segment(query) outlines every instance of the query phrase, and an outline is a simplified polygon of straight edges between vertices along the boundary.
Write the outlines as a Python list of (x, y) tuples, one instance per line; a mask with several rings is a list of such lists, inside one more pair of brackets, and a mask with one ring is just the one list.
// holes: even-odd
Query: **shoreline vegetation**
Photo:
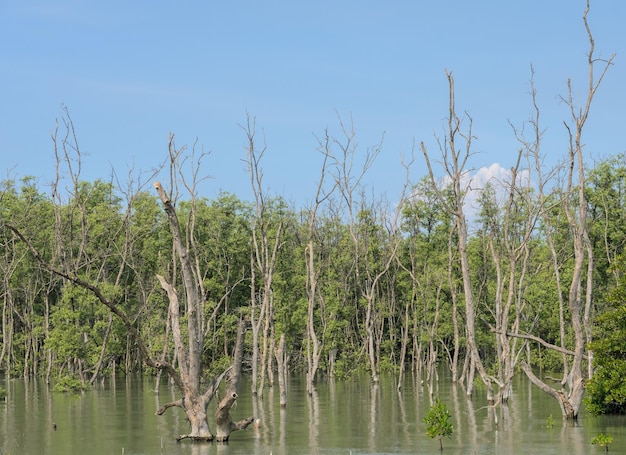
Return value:
[[(588, 38), (588, 90), (581, 99), (569, 81), (562, 99), (571, 114), (564, 122), (564, 158), (552, 168), (544, 165), (541, 116), (531, 67), (530, 92), (531, 120), (512, 129), (519, 146), (509, 173), (476, 189), (468, 175), (477, 164), (471, 115), (456, 108), (454, 74), (446, 70), (449, 92), (448, 115), (436, 148), (419, 141), (412, 150), (424, 158), (423, 176), (414, 182), (416, 156), (406, 159), (400, 199), (392, 202), (362, 184), (384, 146), (360, 147), (354, 126), (340, 121), (339, 133), (320, 135), (318, 179), (308, 204), (294, 208), (286, 199), (269, 193), (263, 170), (266, 147), (257, 136), (256, 120), (249, 115), (242, 127), (253, 201), (245, 201), (230, 193), (209, 200), (198, 193), (198, 185), (206, 177), (202, 163), (206, 156), (177, 145), (172, 133), (164, 162), (151, 174), (129, 175), (125, 183), (116, 174), (109, 180), (83, 181), (80, 174), (83, 157), (68, 109), (52, 137), (56, 163), (51, 186), (44, 192), (33, 178), (5, 179), (0, 189), (0, 260), (2, 293), (0, 371), (10, 377), (39, 378), (73, 390), (95, 384), (104, 374), (144, 372), (174, 383), (181, 397), (161, 405), (162, 414), (171, 408), (184, 409), (192, 429), (180, 438), (223, 441), (255, 420), (253, 416), (234, 422), (229, 413), (240, 393), (239, 375), (250, 374), (249, 393), (259, 397), (276, 384), (280, 408), (288, 408), (287, 379), (291, 373), (305, 374), (307, 396), (312, 396), (320, 380), (367, 372), (374, 386), (387, 371), (398, 375), (397, 390), (401, 391), (404, 374), (418, 374), (433, 396), (439, 366), (444, 366), (469, 398), (477, 385), (486, 389), (486, 406), (504, 406), (512, 396), (515, 375), (522, 371), (535, 386), (558, 402), (563, 419), (576, 421), (585, 399), (592, 413), (626, 412), (626, 358), (624, 352), (626, 281), (626, 155), (605, 151), (608, 157), (594, 163), (585, 151), (585, 127), (597, 89), (614, 60), (595, 57), (593, 37), (587, 21), (589, 2), (582, 18)], [(222, 384), (216, 425), (209, 425), (206, 411)], [(555, 382), (541, 377), (543, 371), (559, 372)]]

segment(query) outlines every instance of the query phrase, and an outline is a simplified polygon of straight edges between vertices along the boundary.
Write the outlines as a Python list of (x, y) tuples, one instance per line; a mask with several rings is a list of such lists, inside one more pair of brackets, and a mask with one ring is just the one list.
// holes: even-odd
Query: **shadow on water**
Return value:
[[(0, 455), (81, 454), (97, 455), (112, 454), (155, 455), (168, 454), (193, 455), (404, 454), (440, 454), (439, 442), (426, 437), (424, 419), (430, 405), (428, 390), (408, 374), (402, 390), (396, 390), (396, 377), (383, 376), (379, 385), (372, 385), (366, 375), (346, 381), (321, 382), (311, 396), (307, 396), (303, 378), (292, 377), (289, 384), (288, 407), (280, 408), (276, 389), (268, 388), (261, 397), (252, 397), (247, 382), (240, 385), (240, 398), (232, 413), (235, 420), (255, 414), (261, 421), (260, 427), (234, 433), (227, 444), (175, 442), (176, 436), (189, 430), (184, 414), (179, 409), (170, 409), (162, 416), (154, 415), (159, 403), (177, 398), (169, 385), (161, 385), (159, 397), (154, 392), (154, 380), (142, 378), (110, 378), (90, 391), (76, 395), (50, 392), (43, 381), (0, 381), (8, 393), (6, 401), (0, 402)], [(434, 390), (451, 412), (454, 434), (444, 440), (444, 454), (463, 455), (519, 454), (524, 455), (584, 455), (605, 453), (602, 448), (591, 444), (591, 439), (599, 433), (608, 433), (614, 437), (608, 454), (626, 454), (626, 420), (624, 416), (594, 417), (583, 413), (576, 424), (562, 422), (557, 402), (534, 387), (522, 375), (516, 379), (513, 397), (508, 406), (488, 408), (481, 386), (476, 386), (473, 399), (468, 399), (462, 387), (441, 379)]]

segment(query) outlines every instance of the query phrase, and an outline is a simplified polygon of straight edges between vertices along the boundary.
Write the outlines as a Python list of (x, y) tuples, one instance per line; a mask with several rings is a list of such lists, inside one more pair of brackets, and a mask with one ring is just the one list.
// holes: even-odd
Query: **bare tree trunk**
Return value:
[(234, 423), (231, 416), (230, 411), (237, 398), (238, 386), (241, 373), (241, 367), (243, 355), (243, 347), (245, 335), (245, 323), (243, 319), (239, 323), (237, 334), (237, 338), (233, 361), (233, 365), (229, 373), (228, 384), (227, 390), (224, 397), (219, 404), (216, 413), (216, 441), (221, 442), (228, 441), (230, 434), (234, 431), (245, 429), (255, 420), (254, 417), (249, 417), (243, 420)]
[(429, 351), (427, 363), (427, 374), (429, 394), (431, 398), (434, 396), (435, 390), (434, 385), (436, 380), (438, 382), (437, 365), (437, 361), (438, 353), (435, 341), (438, 325), (441, 293), (443, 282), (439, 282), (437, 288), (437, 294), (435, 300), (435, 306), (430, 325), (428, 328), (429, 340)]
[[(161, 414), (169, 407), (178, 406), (184, 409), (191, 425), (191, 432), (187, 435), (181, 435), (178, 439), (189, 438), (203, 440), (212, 440), (213, 436), (209, 427), (206, 414), (207, 408), (214, 395), (225, 372), (204, 391), (200, 391), (200, 381), (202, 370), (202, 350), (205, 332), (202, 323), (204, 316), (202, 315), (203, 301), (202, 287), (197, 283), (201, 278), (194, 273), (193, 260), (183, 241), (181, 230), (173, 203), (160, 184), (156, 181), (154, 185), (170, 223), (174, 247), (180, 264), (185, 294), (187, 340), (183, 342), (183, 333), (181, 329), (180, 306), (177, 290), (161, 276), (157, 277), (168, 296), (172, 338), (175, 347), (180, 373), (169, 371), (174, 378), (182, 394), (182, 399), (165, 405), (157, 413)], [(179, 150), (175, 149), (172, 136), (170, 140), (170, 154), (172, 165), (177, 172)], [(232, 401), (228, 407), (228, 411), (236, 398), (236, 394), (229, 396)], [(238, 379), (238, 373), (234, 376)]]
[[(261, 299), (262, 303), (260, 307), (257, 320), (254, 319), (257, 295), (252, 294), (253, 330), (253, 361), (257, 366), (253, 365), (253, 381), (254, 393), (262, 394), (264, 389), (265, 377), (271, 367), (272, 352), (274, 345), (274, 317), (273, 282), (275, 266), (282, 243), (281, 242), (283, 223), (282, 219), (278, 220), (271, 240), (271, 225), (268, 211), (270, 207), (266, 200), (265, 191), (263, 187), (263, 173), (260, 163), (267, 148), (257, 150), (255, 143), (255, 121), (248, 116), (247, 124), (244, 128), (247, 140), (247, 158), (248, 170), (255, 199), (255, 218), (252, 233), (251, 257), (252, 277), (256, 276), (256, 270), (260, 273), (262, 281)], [(261, 338), (261, 348), (259, 352), (259, 338)], [(262, 325), (263, 331), (259, 333)], [(260, 379), (257, 377), (260, 371)]]
[(396, 387), (398, 391), (401, 391), (404, 377), (405, 365), (405, 361), (407, 352), (410, 329), (410, 311), (412, 299), (406, 299), (404, 307), (404, 313), (401, 325), (401, 345), (399, 361), (399, 371), (397, 385)]
[(459, 379), (458, 365), (460, 346), (460, 337), (458, 317), (458, 298), (457, 287), (453, 277), (453, 269), (454, 255), (452, 250), (453, 246), (452, 236), (453, 238), (454, 229), (450, 229), (449, 235), (448, 268), (448, 282), (451, 295), (452, 305), (452, 312), (451, 316), (453, 325), (453, 347), (454, 351), (452, 356), (450, 369), (453, 383), (456, 383)]
[(524, 149), (521, 149), (515, 166), (511, 168), (511, 173), (507, 201), (501, 210), (493, 191), (485, 191), (483, 202), (495, 220), (485, 220), (485, 230), (488, 234), (487, 243), (496, 275), (494, 304), (495, 308), (495, 335), (497, 355), (497, 378), (493, 379), (499, 386), (497, 403), (506, 403), (512, 393), (512, 380), (520, 353), (517, 349), (518, 338), (510, 335), (518, 333), (520, 315), (523, 309), (521, 294), (524, 285), (530, 252), (528, 246), (532, 234), (542, 208), (541, 201), (534, 200), (528, 188), (528, 182), (518, 182), (518, 173)]
[(307, 365), (306, 382), (307, 394), (312, 395), (314, 388), (314, 382), (321, 355), (321, 345), (316, 333), (315, 324), (315, 317), (314, 319), (317, 297), (317, 276), (314, 258), (313, 231), (312, 233), (314, 217), (309, 222), (309, 241), (305, 252), (307, 268), (307, 290), (308, 298), (307, 321)]
[[(522, 364), (523, 369), (534, 384), (557, 399), (561, 407), (565, 419), (577, 419), (584, 394), (586, 376), (583, 361), (591, 363), (592, 355), (586, 352), (586, 346), (589, 341), (591, 319), (590, 315), (592, 300), (591, 290), (593, 283), (592, 271), (593, 255), (589, 243), (587, 220), (587, 206), (585, 198), (585, 172), (582, 137), (583, 129), (589, 114), (592, 100), (614, 58), (614, 54), (605, 61), (594, 57), (594, 40), (587, 19), (591, 3), (587, 0), (586, 8), (583, 15), (583, 20), (589, 43), (589, 50), (587, 60), (589, 72), (587, 97), (584, 106), (576, 107), (571, 81), (568, 81), (568, 96), (563, 99), (569, 107), (574, 130), (566, 123), (569, 137), (569, 165), (566, 190), (562, 206), (566, 215), (572, 238), (574, 261), (568, 296), (568, 302), (570, 313), (570, 321), (574, 337), (573, 359), (569, 376), (567, 377), (568, 393), (555, 390), (534, 375), (528, 364)], [(594, 68), (599, 61), (604, 65), (598, 78), (594, 77)], [(584, 277), (585, 261), (587, 262), (587, 273)], [(583, 285), (586, 289), (583, 295)]]
[(275, 351), (275, 356), (277, 363), (277, 370), (279, 389), (279, 403), (281, 408), (285, 408), (287, 404), (287, 388), (288, 366), (288, 356), (286, 348), (286, 338), (284, 333), (282, 332), (278, 346)]
[(264, 306), (259, 307), (258, 302), (259, 298), (256, 289), (256, 270), (254, 260), (254, 254), (251, 250), (250, 255), (251, 285), (250, 284), (251, 297), (251, 308), (250, 315), (251, 319), (252, 341), (251, 375), (251, 390), (253, 395), (257, 396), (259, 362), (259, 341), (261, 324), (263, 320), (262, 316), (264, 313)]
[[(471, 144), (472, 140), (471, 119), (468, 133), (464, 134), (460, 132), (461, 121), (455, 112), (454, 80), (451, 73), (447, 72), (450, 91), (449, 100), (448, 134), (445, 144), (440, 145), (444, 161), (443, 165), (450, 180), (450, 187), (453, 192), (452, 204), (447, 201), (437, 183), (424, 142), (420, 143), (426, 162), (433, 187), (445, 209), (454, 217), (458, 236), (458, 250), (461, 269), (465, 302), (466, 336), (469, 354), (473, 365), (477, 370), (487, 390), (487, 399), (490, 404), (494, 402), (493, 390), (491, 381), (484, 368), (476, 342), (476, 332), (475, 327), (476, 313), (467, 248), (467, 224), (463, 208), (466, 189), (462, 181), (464, 175), (466, 162), (471, 154)], [(456, 138), (460, 135), (465, 141), (465, 149), (464, 153), (457, 149)], [(471, 397), (473, 390), (473, 382), (468, 380), (466, 394)]]
[(318, 280), (320, 272), (320, 267), (317, 263), (317, 250), (315, 244), (315, 230), (317, 215), (322, 203), (328, 199), (336, 187), (336, 183), (330, 191), (325, 192), (324, 185), (327, 174), (328, 159), (331, 155), (329, 147), (330, 139), (327, 131), (322, 144), (320, 140), (320, 150), (323, 155), (323, 160), (313, 205), (309, 211), (307, 230), (307, 245), (305, 250), (307, 308), (307, 322), (306, 331), (307, 335), (306, 346), (307, 363), (306, 382), (307, 394), (312, 395), (314, 388), (314, 384), (323, 348), (323, 343), (316, 332), (315, 315), (316, 309), (323, 312), (323, 306), (316, 303), (323, 298), (318, 292)]
[[(195, 281), (191, 258), (189, 253), (183, 244), (181, 230), (173, 204), (159, 183), (155, 182), (155, 187), (162, 202), (169, 220), (176, 252), (181, 265), (186, 302), (186, 313), (187, 343), (183, 341), (180, 316), (180, 305), (177, 290), (161, 276), (157, 277), (162, 287), (168, 294), (172, 338), (174, 343), (179, 366), (180, 373), (174, 372), (174, 378), (182, 394), (182, 398), (172, 403), (165, 404), (157, 412), (160, 416), (168, 407), (178, 406), (184, 410), (191, 425), (191, 432), (186, 435), (182, 435), (177, 439), (213, 440), (214, 437), (210, 430), (207, 419), (207, 408), (226, 372), (211, 383), (206, 391), (202, 392), (200, 388), (200, 380), (202, 369), (202, 352), (203, 332), (200, 322), (199, 308), (202, 297), (200, 288)], [(231, 402), (228, 406), (228, 411), (236, 398), (236, 393), (230, 396)]]

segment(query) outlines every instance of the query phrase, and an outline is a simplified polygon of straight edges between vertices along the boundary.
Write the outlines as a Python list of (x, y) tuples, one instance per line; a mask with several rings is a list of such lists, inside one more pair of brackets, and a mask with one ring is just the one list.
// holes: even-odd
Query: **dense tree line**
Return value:
[[(243, 316), (259, 326), (255, 337), (248, 333), (245, 366), (251, 370), (252, 352), (257, 349), (256, 393), (277, 381), (281, 371), (310, 373), (313, 382), (327, 376), (344, 378), (358, 370), (368, 370), (375, 381), (381, 372), (414, 372), (432, 380), (436, 363), (446, 363), (456, 380), (467, 383), (475, 375), (468, 349), (463, 281), (459, 263), (457, 227), (444, 205), (452, 196), (449, 187), (443, 187), (441, 200), (427, 177), (412, 187), (396, 215), (383, 201), (368, 200), (352, 188), (336, 188), (343, 180), (334, 173), (329, 188), (312, 209), (295, 210), (279, 197), (260, 197), (256, 205), (226, 193), (213, 200), (197, 198), (175, 201), (189, 250), (193, 252), (195, 272), (201, 278), (206, 336), (201, 354), (212, 373), (228, 365), (235, 345), (237, 322)], [(170, 333), (167, 301), (156, 276), (179, 280), (167, 218), (160, 208), (157, 197), (145, 188), (121, 189), (110, 182), (77, 180), (63, 195), (56, 184), (51, 195), (41, 191), (31, 177), (18, 181), (4, 180), (2, 194), (2, 329), (0, 366), (8, 376), (46, 376), (49, 380), (70, 375), (87, 383), (114, 371), (128, 373), (142, 369), (141, 355), (130, 333), (92, 293), (45, 270), (7, 223), (18, 230), (47, 262), (94, 285), (124, 308), (154, 357), (177, 363)], [(475, 339), (485, 371), (496, 383), (506, 384), (505, 366), (514, 372), (522, 359), (537, 369), (561, 372), (566, 383), (575, 342), (567, 296), (575, 263), (570, 226), (563, 205), (573, 203), (557, 186), (544, 195), (528, 185), (509, 192), (489, 186), (482, 192), (479, 211), (466, 242), (476, 324)], [(592, 305), (586, 317), (610, 328), (615, 337), (596, 341), (598, 353), (592, 365), (589, 345), (585, 349), (590, 378), (596, 366), (606, 376), (608, 365), (622, 361), (619, 333), (613, 326), (623, 319), (623, 269), (626, 209), (626, 162), (623, 155), (604, 160), (586, 171), (584, 194), (590, 245), (593, 259), (592, 272), (578, 285), (584, 289), (588, 278), (593, 277)], [(504, 355), (513, 355), (511, 366)]]
[[(320, 165), (318, 183), (305, 207), (293, 207), (283, 198), (268, 194), (263, 179), (263, 148), (257, 148), (253, 118), (244, 128), (253, 201), (245, 201), (230, 193), (209, 200), (198, 193), (202, 158), (175, 146), (173, 135), (165, 167), (170, 179), (153, 194), (152, 175), (129, 175), (128, 182), (80, 179), (81, 156), (70, 117), (64, 116), (64, 135), (53, 137), (57, 168), (49, 191), (43, 191), (33, 178), (5, 179), (0, 194), (0, 230), (2, 317), (0, 368), (7, 376), (44, 377), (50, 382), (69, 377), (87, 385), (108, 374), (145, 371), (158, 376), (164, 371), (187, 387), (178, 373), (194, 363), (188, 358), (198, 355), (205, 381), (227, 369), (236, 353), (243, 323), (248, 326), (243, 347), (243, 368), (251, 374), (251, 393), (258, 394), (277, 383), (282, 407), (287, 405), (287, 375), (305, 374), (308, 394), (323, 378), (346, 378), (358, 371), (367, 371), (375, 384), (383, 371), (397, 373), (399, 390), (408, 372), (424, 380), (432, 390), (437, 365), (445, 365), (470, 396), (475, 384), (483, 383), (489, 402), (505, 404), (512, 391), (512, 377), (522, 369), (536, 385), (559, 400), (564, 417), (576, 418), (586, 386), (593, 412), (624, 412), (624, 279), (626, 199), (626, 158), (622, 153), (589, 166), (583, 150), (583, 133), (593, 96), (612, 59), (597, 61), (590, 32), (590, 91), (582, 106), (575, 105), (571, 84), (564, 99), (572, 115), (565, 123), (568, 154), (552, 168), (545, 168), (541, 150), (542, 128), (532, 80), (531, 91), (535, 115), (527, 128), (512, 128), (521, 148), (507, 178), (477, 189), (467, 179), (472, 151), (472, 118), (456, 115), (453, 74), (449, 73), (450, 101), (447, 128), (436, 152), (419, 143), (429, 171), (416, 183), (407, 178), (414, 161), (405, 162), (407, 173), (401, 198), (391, 203), (371, 192), (362, 181), (381, 150), (381, 143), (362, 152), (352, 126), (341, 123), (338, 135), (327, 132), (319, 138)], [(478, 193), (476, 214), (468, 217), (467, 195)], [(544, 372), (560, 375), (553, 387)], [(592, 70), (602, 63), (599, 78)]]

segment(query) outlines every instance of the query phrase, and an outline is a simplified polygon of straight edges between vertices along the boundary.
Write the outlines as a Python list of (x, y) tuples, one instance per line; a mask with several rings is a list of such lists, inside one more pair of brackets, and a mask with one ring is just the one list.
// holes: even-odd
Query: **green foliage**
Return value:
[(551, 413), (546, 420), (546, 423), (545, 428), (549, 429), (553, 429), (555, 422), (553, 417)]
[(204, 373), (203, 378), (205, 383), (208, 383), (227, 369), (232, 365), (232, 358), (228, 356), (223, 356), (218, 359), (210, 363), (209, 366)]
[(594, 249), (594, 265), (596, 277), (594, 292), (599, 301), (603, 301), (606, 294), (611, 292), (616, 271), (612, 264), (616, 263), (618, 256), (623, 253), (626, 245), (626, 225), (624, 221), (626, 217), (626, 154), (622, 153), (597, 163), (588, 173), (585, 197), (589, 205), (589, 215), (590, 219), (589, 230), (590, 239)]
[(585, 400), (588, 410), (595, 414), (626, 414), (626, 346), (623, 342), (626, 338), (626, 287), (624, 255), (621, 259), (621, 283), (612, 291), (607, 300), (610, 309), (596, 318), (596, 338), (589, 346), (594, 352), (596, 369), (591, 379), (587, 384), (587, 394)]
[(593, 414), (624, 414), (626, 411), (626, 382), (624, 378), (626, 377), (626, 361), (622, 360), (615, 360), (608, 362), (604, 362), (594, 373), (593, 377), (587, 384), (587, 393), (585, 400), (588, 411)]
[[(168, 302), (156, 279), (156, 273), (167, 277), (183, 296), (179, 267), (174, 266), (171, 233), (158, 199), (151, 192), (122, 193), (106, 181), (82, 182), (54, 199), (38, 189), (35, 179), (26, 178), (19, 182), (5, 181), (0, 188), (0, 289), (7, 309), (2, 318), (11, 339), (0, 339), (4, 355), (0, 368), (11, 375), (38, 374), (68, 374), (70, 366), (91, 373), (102, 356), (101, 375), (109, 365), (132, 369), (140, 365), (138, 351), (123, 325), (93, 295), (44, 270), (22, 242), (3, 224), (6, 220), (20, 229), (47, 262), (94, 285), (133, 321), (154, 358), (172, 359), (172, 338), (167, 326)], [(402, 207), (401, 233), (389, 228), (390, 214), (365, 200), (355, 211), (354, 226), (348, 224), (341, 207), (322, 206), (312, 229), (317, 283), (312, 320), (321, 345), (320, 374), (329, 374), (330, 352), (336, 352), (333, 375), (340, 380), (367, 369), (368, 357), (363, 343), (368, 329), (372, 330), (378, 372), (398, 371), (401, 362), (420, 361), (429, 340), (435, 340), (440, 357), (449, 359), (455, 348), (451, 296), (457, 297), (461, 361), (466, 349), (463, 327), (464, 301), (454, 222), (427, 177), (419, 181)], [(282, 198), (268, 199), (262, 218), (254, 217), (253, 205), (225, 192), (216, 199), (178, 200), (176, 206), (204, 295), (202, 321), (206, 324), (202, 357), (209, 376), (229, 366), (239, 317), (250, 315), (252, 227), (259, 222), (270, 239), (281, 229), (281, 246), (273, 274), (270, 336), (276, 341), (284, 332), (292, 371), (306, 370), (308, 307), (305, 249), (309, 238), (307, 211), (293, 212)], [(626, 262), (623, 253), (626, 242), (626, 168), (622, 154), (591, 169), (585, 194), (589, 205), (590, 238), (594, 249), (594, 317), (598, 316), (594, 344), (596, 373), (588, 385), (587, 403), (591, 412), (626, 412), (626, 355), (621, 341), (626, 338), (624, 272), (614, 265)], [(528, 250), (528, 272), (515, 294), (519, 299), (510, 317), (519, 317), (519, 332), (533, 334), (552, 344), (560, 345), (559, 297), (554, 277), (555, 259), (564, 284), (572, 277), (571, 232), (560, 200), (564, 196), (555, 189), (544, 205), (550, 212), (535, 227)], [(520, 244), (528, 209), (519, 193), (506, 230), (499, 190), (487, 185), (480, 201), (481, 210), (468, 240), (468, 252), (476, 303), (476, 338), (487, 370), (496, 373), (499, 368), (494, 334), (489, 329), (496, 319), (494, 306), (497, 278), (488, 240), (503, 261), (502, 273), (507, 277), (505, 240), (513, 246)], [(530, 342), (532, 365), (554, 373), (562, 369), (562, 355)], [(549, 227), (558, 258), (552, 258), (545, 234)], [(572, 348), (572, 329), (566, 327), (564, 345)], [(260, 292), (263, 277), (256, 271), (256, 291)], [(392, 251), (398, 253), (387, 271), (387, 260)], [(405, 357), (400, 361), (400, 347), (406, 339)], [(372, 289), (371, 308), (363, 294)], [(451, 198), (450, 189), (443, 189), (443, 199)], [(248, 336), (245, 355), (251, 350)]]
[(440, 448), (443, 449), (442, 441), (443, 437), (450, 437), (454, 430), (452, 423), (450, 421), (451, 415), (444, 403), (443, 404), (438, 396), (431, 406), (423, 421), (427, 424), (426, 433), (430, 438), (438, 438), (440, 443)]
[(609, 434), (600, 433), (595, 436), (591, 439), (591, 444), (598, 445), (604, 448), (606, 453), (609, 451), (609, 444), (611, 444), (613, 440), (613, 437)]
[(53, 392), (59, 392), (77, 394), (83, 391), (87, 390), (87, 385), (78, 378), (73, 376), (67, 375), (59, 378), (56, 382), (53, 387)]
[(0, 400), (6, 400), (7, 396), (7, 391), (4, 387), (0, 387)]

